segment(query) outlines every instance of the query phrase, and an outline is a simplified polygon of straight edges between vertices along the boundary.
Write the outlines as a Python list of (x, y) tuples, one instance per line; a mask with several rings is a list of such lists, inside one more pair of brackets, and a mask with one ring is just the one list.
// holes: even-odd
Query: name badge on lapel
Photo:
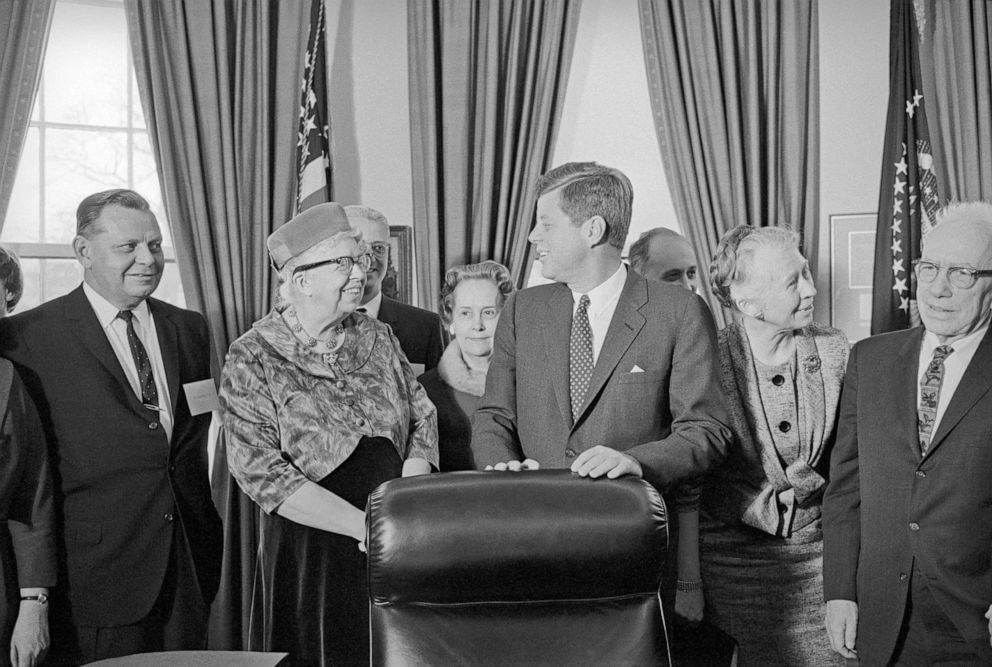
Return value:
[(195, 416), (201, 414), (221, 409), (216, 388), (213, 379), (209, 379), (187, 383), (183, 385), (183, 390), (186, 396), (191, 416)]

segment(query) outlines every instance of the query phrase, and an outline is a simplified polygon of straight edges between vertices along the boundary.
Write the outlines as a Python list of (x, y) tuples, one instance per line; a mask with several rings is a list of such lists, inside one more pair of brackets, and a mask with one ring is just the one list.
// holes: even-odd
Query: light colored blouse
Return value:
[(438, 467), (437, 424), (435, 409), (415, 377), (394, 335), (386, 324), (356, 312), (343, 321), (345, 340), (335, 359), (308, 349), (295, 336), (275, 309), (231, 345), (222, 374), (220, 400), (223, 409), (229, 467), (240, 488), (269, 514), (307, 481), (319, 481), (343, 463), (354, 451), (363, 437), (388, 437), (402, 459), (423, 458)]

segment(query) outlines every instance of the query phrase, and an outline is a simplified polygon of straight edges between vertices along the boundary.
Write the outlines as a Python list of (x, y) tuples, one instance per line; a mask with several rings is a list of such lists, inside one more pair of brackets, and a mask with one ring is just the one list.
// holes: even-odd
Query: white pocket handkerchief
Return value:
[(632, 368), (630, 372), (631, 373), (641, 373), (646, 372), (642, 368), (635, 364)]

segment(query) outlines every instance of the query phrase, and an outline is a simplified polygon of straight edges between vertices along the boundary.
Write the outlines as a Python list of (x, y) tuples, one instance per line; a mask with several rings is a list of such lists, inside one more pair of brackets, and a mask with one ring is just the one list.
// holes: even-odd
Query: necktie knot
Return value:
[(583, 294), (580, 298), (578, 307), (576, 315), (580, 312), (587, 312), (590, 302), (589, 296), (587, 294)]
[(129, 324), (131, 323), (134, 316), (133, 311), (129, 310), (123, 310), (118, 312), (117, 317), (122, 320)]

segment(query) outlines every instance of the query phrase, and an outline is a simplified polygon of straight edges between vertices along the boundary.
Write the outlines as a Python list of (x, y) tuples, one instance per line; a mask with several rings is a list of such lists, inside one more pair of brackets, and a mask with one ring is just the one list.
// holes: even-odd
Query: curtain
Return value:
[(580, 0), (408, 0), (411, 133), (414, 182), (414, 232), (417, 245), (420, 305), (435, 309), (444, 270), (455, 264), (493, 259), (507, 265), (520, 286), (528, 264), (528, 235), (534, 206), (536, 180), (550, 166), (576, 32)]
[[(754, 2), (750, 0), (639, 0), (640, 22), (653, 115), (667, 179), (679, 222), (705, 266), (724, 232), (737, 225), (790, 225), (802, 235), (804, 255), (816, 258), (818, 221), (819, 116), (818, 111), (817, 17), (815, 0), (780, 2)], [(708, 272), (702, 271), (705, 292), (719, 323), (727, 318), (710, 293)]]
[[(177, 251), (187, 301), (210, 321), (215, 357), (222, 360), (229, 344), (269, 309), (274, 286), (267, 264), (266, 236), (291, 217), (295, 203), (298, 106), (309, 15), (308, 3), (223, 0), (204, 2), (124, 0), (138, 84), (159, 172), (165, 206)], [(257, 507), (234, 486), (226, 467), (225, 450), (219, 437), (213, 468), (214, 499), (225, 523), (225, 547), (221, 587), (212, 609), (209, 643), (213, 649), (247, 649), (248, 622), (257, 543)]]
[(0, 0), (0, 92), (0, 153), (0, 231), (2, 229), (14, 184), (19, 160), (25, 141), (31, 113), (39, 84), (54, 6), (51, 0), (24, 2), (20, 0)]
[(932, 49), (932, 58), (923, 58), (924, 82), (930, 89), (924, 92), (929, 104), (931, 135), (940, 172), (941, 197), (944, 201), (981, 199), (992, 202), (992, 0), (931, 0), (925, 3), (917, 0), (915, 6), (926, 50)]

